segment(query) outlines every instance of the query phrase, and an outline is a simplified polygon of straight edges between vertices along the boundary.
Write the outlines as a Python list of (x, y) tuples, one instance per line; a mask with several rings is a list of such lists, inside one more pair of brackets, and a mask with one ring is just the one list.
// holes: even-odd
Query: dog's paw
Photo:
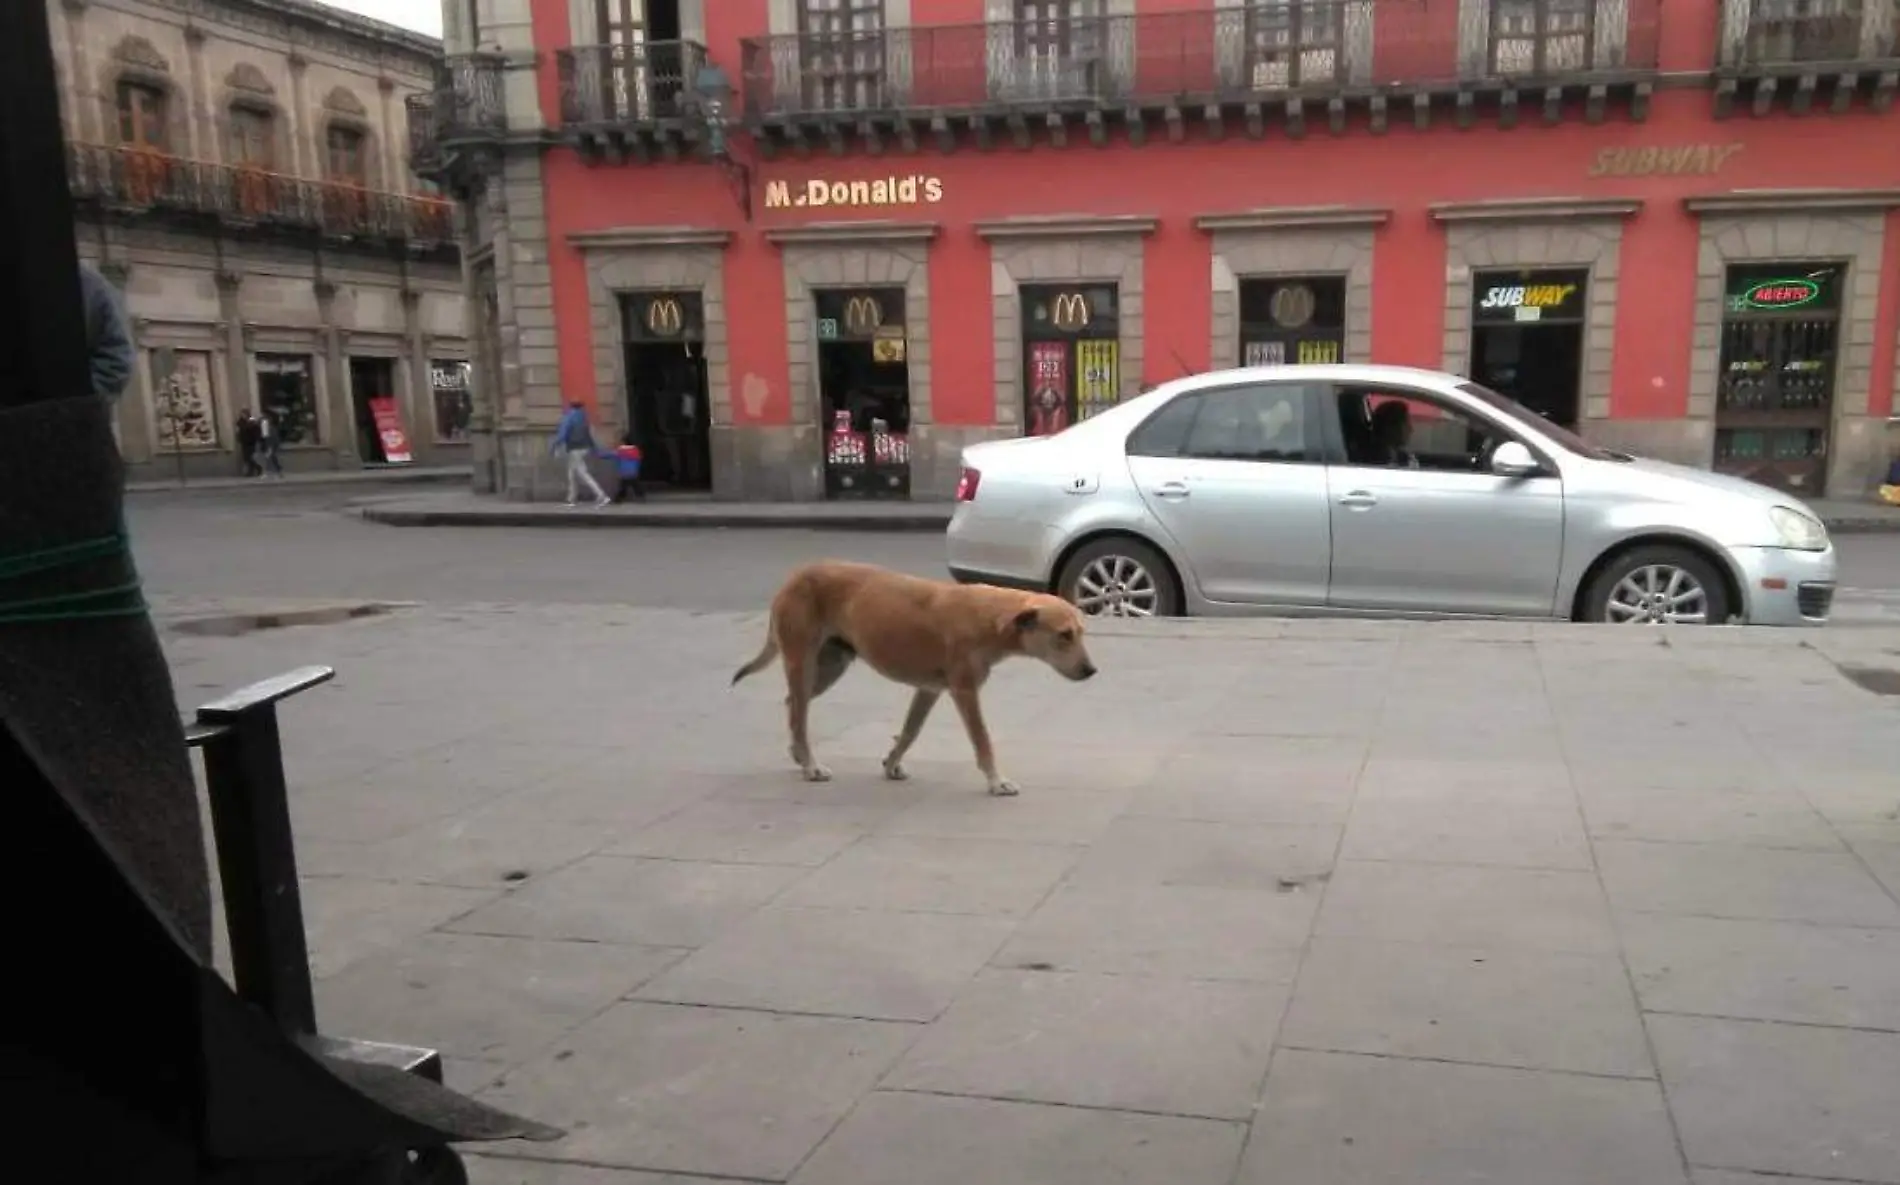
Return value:
[(909, 774), (900, 761), (886, 760), (882, 766), (886, 779), (896, 781), (908, 780)]
[(831, 780), (832, 774), (828, 767), (821, 764), (814, 763), (804, 767), (802, 773), (805, 780), (811, 782), (826, 782)]
[(1020, 786), (1007, 778), (998, 778), (989, 784), (988, 793), (993, 796), (1017, 796), (1020, 792)]

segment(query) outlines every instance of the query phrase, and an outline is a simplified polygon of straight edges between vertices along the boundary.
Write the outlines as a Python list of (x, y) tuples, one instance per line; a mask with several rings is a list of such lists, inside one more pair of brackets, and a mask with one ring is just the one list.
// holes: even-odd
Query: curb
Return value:
[(408, 607), (408, 603), (379, 601), (315, 606), (293, 607), (264, 611), (209, 613), (162, 618), (163, 628), (176, 633), (208, 637), (233, 637), (259, 631), (300, 626), (338, 624), (347, 621), (387, 615), (402, 608)]
[(571, 529), (656, 528), (693, 529), (789, 529), (876, 532), (942, 532), (951, 520), (948, 513), (932, 511), (869, 514), (849, 512), (763, 515), (743, 510), (721, 511), (616, 510), (603, 513), (580, 509), (569, 512), (530, 512), (503, 510), (435, 510), (364, 506), (357, 511), (365, 521), (396, 527), (518, 527)]
[(144, 480), (127, 483), (124, 488), (126, 495), (167, 494), (210, 494), (257, 488), (280, 489), (344, 489), (385, 485), (423, 485), (465, 483), (469, 480), (469, 471), (462, 469), (439, 469), (405, 470), (394, 468), (333, 473), (291, 474), (282, 479), (213, 477), (179, 483), (175, 480)]
[(1900, 533), (1900, 512), (1892, 515), (1823, 517), (1823, 524), (1832, 535), (1852, 535)]

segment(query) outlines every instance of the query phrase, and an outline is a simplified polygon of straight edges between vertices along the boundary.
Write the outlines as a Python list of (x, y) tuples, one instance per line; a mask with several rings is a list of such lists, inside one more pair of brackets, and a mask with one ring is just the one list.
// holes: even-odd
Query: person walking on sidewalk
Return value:
[(79, 267), (84, 313), (85, 335), (93, 394), (117, 401), (131, 380), (135, 362), (135, 353), (129, 333), (123, 303), (117, 290), (105, 276), (90, 264), (81, 262)]
[(550, 445), (550, 452), (557, 455), (564, 454), (566, 467), (566, 506), (576, 506), (579, 485), (585, 485), (592, 494), (595, 507), (604, 507), (611, 501), (588, 470), (587, 463), (596, 447), (583, 403), (573, 400), (555, 429)]
[(280, 429), (273, 413), (267, 408), (258, 416), (258, 455), (270, 475), (281, 480), (284, 476), (280, 455)]
[(247, 478), (261, 476), (263, 470), (257, 459), (261, 444), (262, 428), (260, 419), (248, 407), (239, 416), (236, 422), (236, 434), (239, 454), (241, 475)]

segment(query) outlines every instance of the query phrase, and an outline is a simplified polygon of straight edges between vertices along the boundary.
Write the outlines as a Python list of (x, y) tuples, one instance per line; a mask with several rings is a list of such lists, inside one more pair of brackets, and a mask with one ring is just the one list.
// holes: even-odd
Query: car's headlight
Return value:
[(1825, 526), (1813, 517), (1789, 507), (1776, 506), (1769, 509), (1770, 520), (1783, 546), (1791, 549), (1815, 551), (1825, 550), (1828, 546), (1828, 538)]

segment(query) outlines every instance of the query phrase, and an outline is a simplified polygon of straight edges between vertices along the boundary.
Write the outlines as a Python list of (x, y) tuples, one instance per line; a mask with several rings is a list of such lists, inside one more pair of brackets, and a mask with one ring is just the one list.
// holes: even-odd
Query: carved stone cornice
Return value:
[(1503, 199), (1456, 203), (1439, 203), (1429, 207), (1432, 218), (1441, 223), (1561, 221), (1600, 219), (1627, 219), (1641, 210), (1644, 203), (1639, 199), (1600, 199), (1577, 197), (1551, 197), (1553, 198)]
[(1152, 216), (1130, 215), (1093, 216), (1087, 215), (1037, 215), (978, 221), (972, 225), (979, 237), (990, 241), (1014, 239), (1092, 237), (1110, 235), (1150, 235), (1158, 228), (1159, 220)]

